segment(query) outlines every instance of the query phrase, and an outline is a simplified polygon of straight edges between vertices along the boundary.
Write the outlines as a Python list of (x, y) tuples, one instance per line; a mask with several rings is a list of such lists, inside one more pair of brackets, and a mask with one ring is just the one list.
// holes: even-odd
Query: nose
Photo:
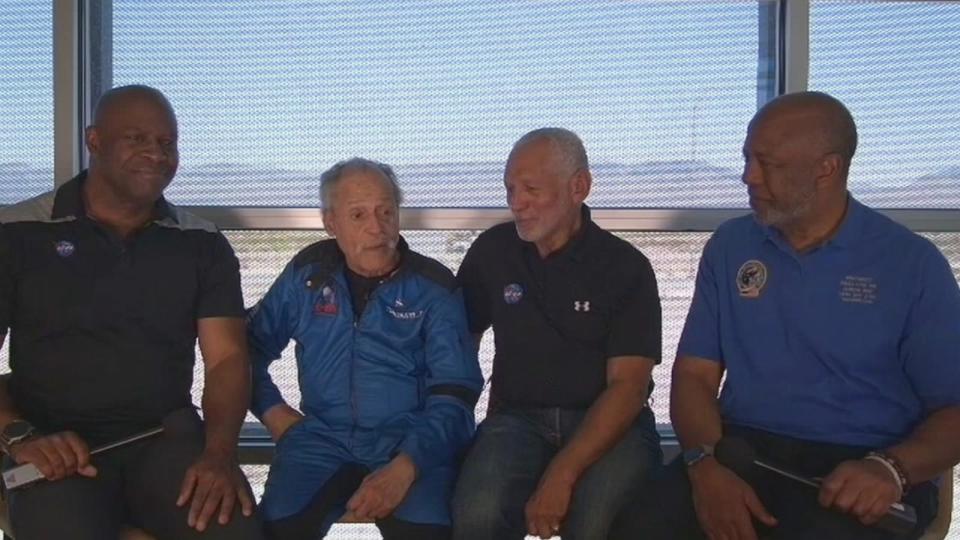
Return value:
[(142, 154), (152, 160), (157, 161), (163, 161), (169, 158), (169, 153), (163, 144), (159, 141), (155, 139), (148, 139), (144, 143)]
[(742, 183), (748, 186), (754, 186), (759, 184), (762, 180), (758, 167), (754, 160), (745, 158), (741, 178)]
[(525, 208), (527, 203), (527, 199), (521, 194), (514, 191), (507, 191), (507, 202), (508, 206), (512, 212), (516, 212)]

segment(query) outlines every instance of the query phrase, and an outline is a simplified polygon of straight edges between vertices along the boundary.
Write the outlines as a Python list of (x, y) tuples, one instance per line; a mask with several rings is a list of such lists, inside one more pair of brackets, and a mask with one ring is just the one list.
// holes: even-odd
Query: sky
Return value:
[[(693, 160), (736, 172), (745, 126), (757, 105), (758, 3), (744, 0), (707, 1), (369, 0), (337, 1), (113, 0), (113, 65), (115, 85), (139, 82), (158, 86), (169, 95), (180, 117), (182, 172), (221, 165), (250, 169), (276, 169), (314, 174), (342, 158), (363, 154), (401, 167), (431, 163), (502, 162), (513, 141), (527, 130), (549, 124), (570, 127), (584, 138), (593, 163), (624, 164)], [(831, 92), (849, 105), (860, 125), (861, 147), (852, 172), (853, 183), (872, 186), (897, 185), (960, 164), (956, 149), (960, 127), (960, 3), (892, 3), (814, 0), (811, 11), (811, 88)], [(48, 0), (0, 0), (0, 119), (0, 163), (19, 162), (43, 169), (52, 166), (51, 12)]]

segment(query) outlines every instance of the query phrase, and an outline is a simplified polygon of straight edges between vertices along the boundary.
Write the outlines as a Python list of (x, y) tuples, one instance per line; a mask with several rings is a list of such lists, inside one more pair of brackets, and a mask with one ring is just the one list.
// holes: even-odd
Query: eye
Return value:
[(143, 142), (145, 138), (142, 134), (138, 133), (127, 134), (125, 138), (130, 142), (138, 144)]
[(349, 217), (354, 221), (362, 219), (364, 216), (364, 212), (361, 210), (354, 210), (349, 213)]

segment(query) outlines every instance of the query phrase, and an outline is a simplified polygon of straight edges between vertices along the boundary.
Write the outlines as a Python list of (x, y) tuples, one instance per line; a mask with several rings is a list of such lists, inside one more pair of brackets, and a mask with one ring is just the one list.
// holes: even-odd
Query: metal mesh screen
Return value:
[(47, 0), (0, 1), (0, 31), (3, 35), (0, 51), (0, 116), (3, 120), (3, 127), (0, 131), (0, 204), (9, 204), (51, 189), (53, 185), (53, 69), (52, 2)]
[(318, 174), (335, 161), (359, 154), (395, 165), (412, 207), (503, 206), (501, 167), (511, 145), (523, 132), (548, 124), (572, 128), (585, 138), (597, 180), (591, 202), (599, 207), (747, 206), (738, 182), (743, 127), (755, 109), (759, 85), (767, 89), (771, 70), (758, 68), (762, 35), (769, 34), (768, 0), (610, 2), (606, 0), (531, 2), (525, 0), (442, 2), (420, 0), (305, 2), (281, 1), (113, 0), (113, 83), (147, 83), (165, 90), (179, 113), (182, 144), (182, 170), (168, 194), (175, 203), (202, 205), (303, 207), (315, 205)]
[(953, 208), (960, 206), (960, 157), (956, 150), (960, 137), (960, 2), (898, 2), (813, 0), (810, 11), (810, 88), (830, 92), (847, 104), (858, 124), (861, 142), (851, 170), (852, 189), (864, 203), (878, 207)]

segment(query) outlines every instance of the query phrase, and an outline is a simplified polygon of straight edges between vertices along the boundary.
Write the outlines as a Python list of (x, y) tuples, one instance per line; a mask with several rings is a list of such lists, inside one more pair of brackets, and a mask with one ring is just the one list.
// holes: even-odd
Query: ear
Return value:
[(578, 203), (583, 203), (589, 194), (592, 183), (592, 177), (588, 169), (582, 168), (576, 171), (570, 181), (571, 194), (574, 200)]
[(333, 217), (333, 210), (322, 210), (322, 220), (325, 230), (330, 237), (336, 237), (336, 229), (335, 220)]
[(95, 156), (99, 154), (100, 150), (100, 138), (95, 126), (89, 126), (85, 129), (84, 136), (87, 149), (90, 155)]
[(842, 178), (843, 164), (843, 158), (839, 153), (831, 152), (823, 156), (818, 162), (816, 166), (816, 180), (818, 184), (839, 182)]

